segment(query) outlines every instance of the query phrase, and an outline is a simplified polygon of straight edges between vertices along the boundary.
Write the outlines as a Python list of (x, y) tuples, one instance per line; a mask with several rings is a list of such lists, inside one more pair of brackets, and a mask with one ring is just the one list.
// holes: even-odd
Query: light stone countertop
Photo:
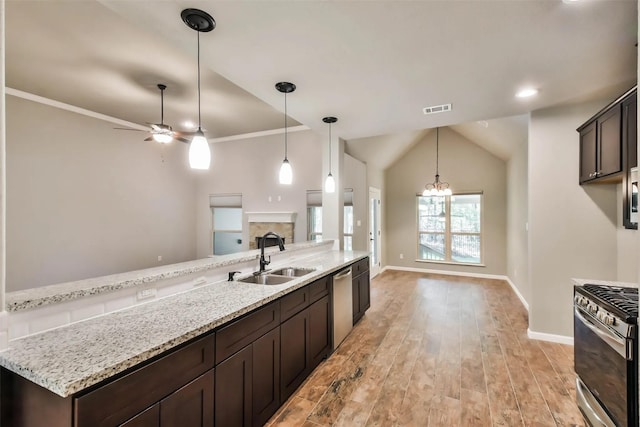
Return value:
[[(8, 349), (0, 353), (0, 365), (63, 397), (71, 395), (209, 331), (309, 283), (367, 256), (367, 252), (335, 251), (325, 251), (290, 262), (282, 261), (288, 266), (316, 268), (314, 272), (281, 285), (259, 285), (236, 282), (217, 282), (144, 304), (10, 342)], [(273, 269), (284, 266), (274, 263)]]
[[(13, 312), (48, 305), (133, 287), (154, 282), (160, 280), (175, 278), (203, 272), (244, 262), (256, 260), (260, 257), (260, 250), (252, 250), (235, 254), (220, 256), (212, 256), (207, 258), (145, 269), (87, 279), (12, 292), (6, 294), (6, 311)], [(286, 246), (287, 253), (334, 244), (332, 240), (322, 242), (305, 242), (290, 244)], [(265, 250), (266, 254), (277, 253), (278, 247), (270, 247)]]
[(573, 283), (578, 286), (582, 286), (586, 284), (592, 284), (609, 286), (626, 287), (637, 288), (639, 287), (638, 283), (623, 282), (615, 281), (600, 280), (588, 279), (572, 278)]

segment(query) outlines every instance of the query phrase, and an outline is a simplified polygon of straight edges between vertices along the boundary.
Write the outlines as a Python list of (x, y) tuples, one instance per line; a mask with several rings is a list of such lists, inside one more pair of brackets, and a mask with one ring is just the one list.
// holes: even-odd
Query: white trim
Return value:
[(397, 266), (388, 266), (390, 265), (384, 267), (384, 270), (394, 270), (414, 272), (428, 273), (448, 275), (457, 276), (472, 277), (504, 280), (508, 279), (503, 275), (498, 275), (479, 273), (462, 272), (454, 271), (443, 270), (433, 269), (427, 269), (411, 267)]
[[(53, 107), (109, 122), (126, 127), (143, 131), (149, 131), (149, 127), (92, 111), (79, 107), (26, 92), (13, 88), (5, 87), (6, 94)], [(225, 142), (246, 139), (255, 138), (273, 135), (284, 134), (285, 128), (279, 128), (268, 130), (248, 133), (216, 138), (208, 138), (209, 143)], [(288, 127), (285, 130), (289, 133), (309, 130), (310, 128), (304, 125), (298, 125), (300, 126)]]
[(539, 332), (532, 331), (529, 329), (527, 329), (527, 335), (529, 339), (539, 340), (557, 343), (569, 345), (574, 345), (574, 341), (573, 337), (558, 335)]
[(505, 279), (509, 284), (514, 292), (518, 297), (523, 305), (527, 311), (528, 313), (529, 311), (529, 306), (527, 302), (524, 297), (516, 286), (507, 275), (506, 277), (505, 275)]
[(297, 214), (296, 212), (246, 212), (247, 218), (249, 223), (295, 223), (295, 221)]
[(135, 123), (123, 120), (68, 104), (33, 94), (12, 88), (6, 87), (6, 94), (53, 107), (94, 118), (135, 129), (143, 131), (148, 131), (149, 127), (140, 125)]
[[(208, 140), (210, 143), (225, 142), (246, 139), (255, 138), (274, 135), (280, 134), (284, 134), (285, 128), (278, 128), (280, 129), (275, 129), (248, 133), (216, 138), (209, 138)], [(310, 128), (304, 125), (298, 126), (290, 127), (286, 128), (288, 134), (289, 133), (309, 130)]]

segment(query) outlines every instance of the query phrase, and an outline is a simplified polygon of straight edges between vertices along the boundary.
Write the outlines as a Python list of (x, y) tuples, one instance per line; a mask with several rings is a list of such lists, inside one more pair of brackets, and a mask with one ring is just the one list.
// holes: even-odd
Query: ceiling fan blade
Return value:
[(139, 129), (125, 128), (115, 127), (113, 129), (120, 130), (135, 131), (139, 131), (137, 132), (143, 131)]
[(153, 137), (151, 136), (148, 137), (143, 140), (145, 141), (149, 141), (153, 140)]
[(179, 136), (174, 135), (174, 139), (185, 143), (190, 143), (191, 141), (189, 139)]

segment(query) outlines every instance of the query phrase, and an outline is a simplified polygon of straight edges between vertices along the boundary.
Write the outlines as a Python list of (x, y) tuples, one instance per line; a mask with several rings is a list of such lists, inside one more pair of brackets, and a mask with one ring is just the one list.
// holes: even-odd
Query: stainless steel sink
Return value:
[(285, 267), (280, 269), (269, 272), (269, 274), (281, 276), (292, 277), (300, 277), (311, 273), (316, 270), (313, 268), (305, 268)]
[(266, 285), (277, 285), (285, 283), (294, 279), (294, 277), (290, 277), (279, 275), (261, 274), (257, 275), (250, 276), (246, 278), (237, 280), (240, 282), (257, 284)]

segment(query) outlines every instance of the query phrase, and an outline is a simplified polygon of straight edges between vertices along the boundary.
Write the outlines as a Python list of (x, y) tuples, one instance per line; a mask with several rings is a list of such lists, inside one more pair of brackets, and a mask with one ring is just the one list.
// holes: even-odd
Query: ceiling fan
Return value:
[[(176, 131), (173, 131), (171, 126), (164, 124), (164, 91), (167, 86), (163, 84), (157, 84), (158, 89), (160, 90), (161, 98), (161, 121), (159, 124), (147, 123), (150, 127), (150, 136), (144, 139), (144, 141), (149, 141), (153, 140), (159, 143), (167, 144), (171, 142), (175, 139), (187, 143), (191, 141), (184, 137), (184, 134)], [(114, 128), (120, 130), (141, 131), (137, 129), (123, 128)]]

